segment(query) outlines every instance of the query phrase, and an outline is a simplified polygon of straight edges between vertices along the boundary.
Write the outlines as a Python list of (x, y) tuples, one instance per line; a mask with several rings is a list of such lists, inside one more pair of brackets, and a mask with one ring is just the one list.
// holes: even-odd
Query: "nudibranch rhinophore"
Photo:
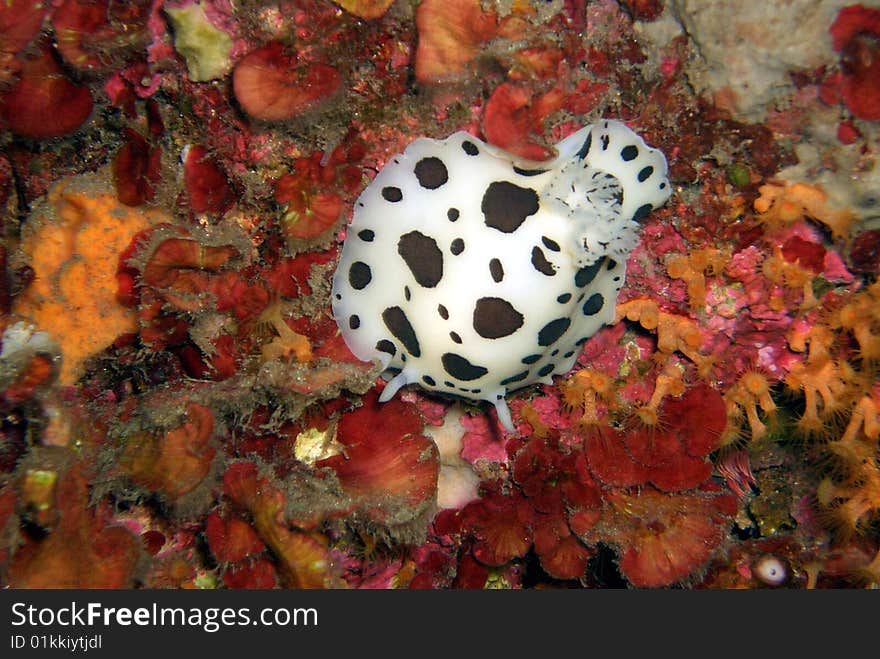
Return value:
[(402, 386), (413, 383), (431, 391), (494, 403), (503, 426), (513, 429), (505, 393), (537, 383), (551, 383), (552, 376), (570, 371), (585, 341), (614, 318), (616, 302), (624, 280), (627, 256), (638, 239), (639, 220), (669, 199), (666, 158), (618, 120), (603, 120), (585, 127), (556, 144), (557, 158), (542, 163), (526, 161), (460, 131), (443, 140), (418, 138), (385, 166), (357, 200), (332, 285), (332, 311), (348, 346), (359, 360), (379, 360), (389, 380), (379, 400), (390, 400)]

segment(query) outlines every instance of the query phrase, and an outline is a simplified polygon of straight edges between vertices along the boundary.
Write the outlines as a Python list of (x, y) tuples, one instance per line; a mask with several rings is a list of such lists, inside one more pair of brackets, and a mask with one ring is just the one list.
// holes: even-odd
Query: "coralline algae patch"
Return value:
[[(731, 14), (733, 3), (645, 2), (318, 1), (115, 3), (104, 0), (12, 1), (0, 4), (0, 200), (4, 221), (0, 294), (0, 585), (18, 587), (332, 588), (733, 587), (871, 587), (880, 583), (880, 464), (877, 176), (877, 9), (833, 0), (793, 2), (764, 22), (769, 6)], [(712, 46), (738, 35), (747, 37), (735, 52)]]

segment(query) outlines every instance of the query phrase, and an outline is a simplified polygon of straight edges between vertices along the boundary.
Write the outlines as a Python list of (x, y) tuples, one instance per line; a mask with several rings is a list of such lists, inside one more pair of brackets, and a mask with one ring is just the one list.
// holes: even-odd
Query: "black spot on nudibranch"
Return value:
[(442, 319), (447, 320), (448, 320), (449, 316), (448, 310), (447, 309), (443, 304), (439, 304), (438, 307), (438, 313), (441, 317)]
[(551, 373), (555, 368), (555, 364), (548, 363), (539, 370), (538, 373), (539, 376), (543, 377)]
[(461, 145), (465, 153), (470, 156), (475, 156), (479, 154), (479, 151), (476, 145), (472, 141), (465, 140)]
[(525, 357), (521, 359), (521, 362), (528, 365), (534, 364), (536, 362), (541, 359), (541, 355), (537, 354), (533, 354)]
[(412, 231), (401, 236), (398, 242), (398, 252), (412, 273), (417, 282), (423, 287), (431, 288), (437, 285), (442, 278), (443, 272), (443, 255), (435, 240), (417, 231)]
[(423, 382), (430, 386), (435, 386), (436, 384), (435, 380), (430, 376), (425, 374), (422, 378)]
[(610, 140), (610, 136), (607, 134), (600, 136), (601, 147), (603, 151), (607, 150)]
[(399, 187), (390, 186), (382, 188), (381, 193), (382, 197), (386, 200), (390, 202), (397, 202), (401, 201), (403, 197), (402, 192)]
[(587, 137), (584, 143), (581, 147), (577, 154), (578, 158), (581, 159), (585, 158), (589, 153), (591, 147), (592, 141), (592, 131), (587, 136)]
[(450, 339), (454, 342), (458, 344), (462, 344), (462, 340), (459, 334), (453, 331), (449, 333)]
[(369, 229), (364, 229), (357, 234), (360, 239), (366, 242), (372, 242), (375, 236), (375, 232)]
[(640, 182), (644, 182), (652, 175), (654, 170), (652, 166), (646, 166), (640, 170), (637, 176), (637, 180)]
[(529, 374), (529, 370), (526, 370), (501, 380), (499, 384), (502, 386), (505, 386), (517, 382), (521, 381), (527, 378)]
[(354, 314), (349, 317), (349, 325), (350, 329), (355, 330), (360, 327), (360, 317)]
[(494, 258), (489, 261), (489, 268), (490, 274), (493, 280), (497, 283), (502, 282), (504, 275), (503, 267), (499, 259)]
[(482, 366), (476, 365), (460, 355), (453, 353), (444, 353), (441, 357), (441, 361), (446, 372), (458, 379), (464, 381), (469, 381), (478, 379), (488, 373), (488, 369)]
[(386, 339), (382, 339), (376, 343), (375, 349), (379, 351), (387, 353), (393, 356), (396, 354), (396, 348), (392, 342)]
[(459, 255), (463, 252), (465, 248), (465, 244), (462, 238), (455, 238), (452, 242), (450, 246), (450, 252), (454, 255)]
[(406, 301), (410, 301), (411, 297), (411, 292), (408, 286), (404, 286), (404, 296)]
[(454, 208), (450, 208), (447, 212), (447, 217), (449, 221), (454, 222), (459, 219), (460, 213), (458, 209)]
[(602, 257), (590, 265), (580, 268), (575, 275), (575, 283), (579, 288), (583, 288), (593, 281), (602, 265), (605, 257)]
[(620, 154), (622, 159), (627, 162), (631, 161), (638, 156), (638, 148), (634, 145), (628, 145), (622, 149)]
[(550, 346), (562, 336), (572, 323), (568, 317), (561, 317), (547, 323), (540, 331), (538, 335), (538, 344), (543, 347)]
[(652, 209), (652, 204), (648, 203), (641, 206), (637, 209), (633, 215), (633, 221), (638, 221), (644, 218), (650, 213)]
[(448, 181), (448, 172), (446, 167), (442, 161), (436, 157), (427, 157), (418, 161), (414, 168), (414, 172), (421, 187), (432, 190), (440, 187)]
[(477, 300), (475, 306), (473, 314), (473, 326), (476, 332), (483, 338), (492, 339), (502, 338), (513, 333), (523, 325), (523, 315), (514, 308), (511, 303), (501, 298), (493, 297), (484, 297)]
[(595, 293), (586, 300), (583, 306), (583, 313), (587, 316), (594, 315), (600, 311), (604, 304), (604, 297), (599, 293)]
[(360, 261), (356, 261), (351, 266), (349, 270), (349, 284), (356, 290), (362, 290), (371, 282), (372, 274), (370, 267), (365, 263)]
[(561, 248), (557, 242), (553, 240), (546, 236), (542, 236), (542, 243), (550, 250), (554, 252), (559, 252)]
[(542, 250), (538, 246), (534, 246), (531, 255), (531, 262), (536, 271), (548, 276), (554, 276), (556, 271), (552, 263), (547, 260)]
[(481, 204), (485, 224), (504, 233), (511, 233), (517, 230), (527, 218), (537, 212), (539, 208), (539, 199), (537, 193), (532, 188), (523, 188), (507, 181), (495, 181), (490, 184), (484, 193)]
[(564, 293), (557, 297), (557, 302), (563, 304), (567, 303), (571, 298), (572, 297), (571, 293)]
[(513, 166), (513, 169), (515, 173), (525, 177), (530, 177), (539, 175), (545, 173), (550, 170), (542, 169), (528, 170)]
[(610, 271), (617, 267), (617, 262), (613, 259), (608, 258), (610, 259), (607, 260), (606, 270)]
[(408, 319), (404, 311), (399, 307), (389, 307), (384, 310), (382, 314), (383, 321), (394, 337), (398, 339), (411, 354), (415, 357), (419, 357), (421, 353), (418, 339), (414, 329)]

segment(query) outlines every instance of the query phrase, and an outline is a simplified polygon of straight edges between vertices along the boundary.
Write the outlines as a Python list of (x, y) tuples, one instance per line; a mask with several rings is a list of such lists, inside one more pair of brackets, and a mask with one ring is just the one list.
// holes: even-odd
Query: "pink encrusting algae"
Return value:
[[(660, 0), (543, 2), (290, 0), (235, 4), (224, 0), (124, 2), (0, 2), (0, 201), (4, 225), (0, 287), (0, 586), (27, 588), (570, 588), (574, 587), (847, 588), (880, 586), (880, 386), (880, 234), (876, 197), (880, 128), (880, 11), (857, 3), (828, 13), (825, 24), (802, 27), (801, 49), (754, 61), (715, 60), (704, 46), (726, 22), (721, 8), (707, 24)], [(417, 137), (444, 138), (460, 129), (514, 156), (524, 180), (556, 155), (554, 144), (601, 119), (618, 119), (666, 156), (670, 199), (644, 216), (609, 323), (578, 346), (573, 369), (508, 394), (510, 420), (471, 400), (410, 386), (388, 402), (382, 365), (357, 359), (331, 312), (334, 271), (345, 241), (380, 239), (348, 226), (360, 194)], [(732, 88), (726, 74), (752, 76), (754, 105)], [(424, 182), (446, 182), (434, 168)], [(500, 262), (485, 271), (501, 281)]]

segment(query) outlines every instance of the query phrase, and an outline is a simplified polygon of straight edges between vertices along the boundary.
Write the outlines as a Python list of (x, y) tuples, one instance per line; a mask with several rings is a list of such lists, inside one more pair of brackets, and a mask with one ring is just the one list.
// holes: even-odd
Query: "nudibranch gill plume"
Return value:
[(618, 120), (601, 120), (578, 131), (556, 144), (557, 158), (542, 163), (524, 160), (460, 131), (442, 140), (419, 138), (388, 162), (357, 200), (332, 285), (332, 311), (348, 347), (360, 360), (379, 360), (389, 381), (379, 400), (388, 401), (403, 386), (414, 383), (430, 391), (494, 403), (501, 423), (511, 431), (513, 427), (505, 397), (508, 392), (537, 383), (551, 383), (552, 376), (570, 371), (585, 341), (614, 318), (616, 301), (624, 281), (627, 256), (637, 242), (640, 220), (670, 197), (666, 158)]

